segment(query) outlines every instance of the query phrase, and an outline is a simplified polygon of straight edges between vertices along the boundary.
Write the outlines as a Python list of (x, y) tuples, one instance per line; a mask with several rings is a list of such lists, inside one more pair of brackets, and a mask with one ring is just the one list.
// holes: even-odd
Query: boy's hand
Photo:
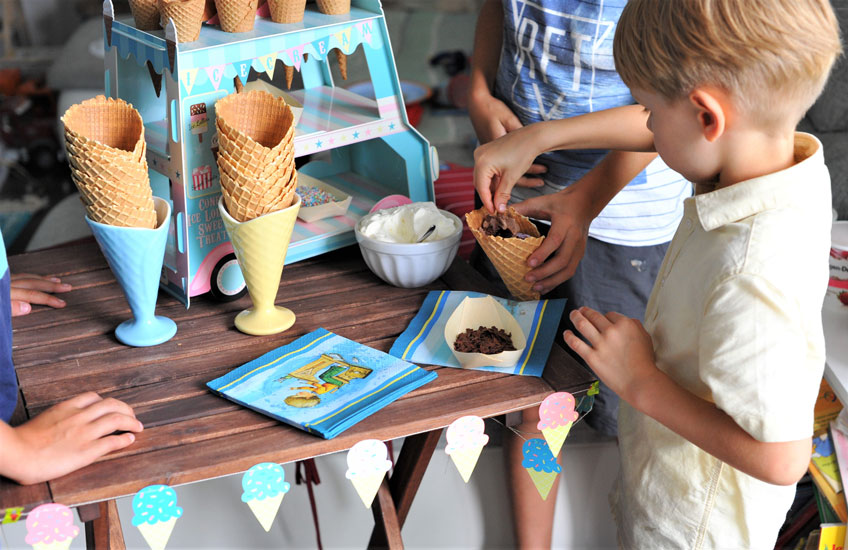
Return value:
[(10, 292), (12, 316), (26, 315), (32, 311), (32, 304), (46, 305), (55, 308), (65, 308), (66, 302), (50, 293), (63, 293), (72, 290), (72, 286), (61, 282), (58, 277), (48, 277), (24, 273), (24, 274), (10, 274)]
[(57, 478), (87, 465), (104, 455), (127, 446), (134, 442), (136, 436), (132, 433), (115, 434), (115, 432), (141, 432), (143, 427), (127, 404), (111, 398), (104, 399), (95, 393), (88, 392), (56, 405), (24, 424), (14, 429), (13, 443), (3, 450), (4, 474), (23, 484), (32, 484)]
[[(469, 95), (469, 114), (479, 142), (483, 145), (491, 143), (509, 134), (524, 127), (516, 116), (505, 103), (487, 93), (478, 93)], [(509, 179), (509, 183), (498, 190), (501, 196), (506, 195), (501, 202), (495, 204), (507, 205), (512, 187), (516, 185), (524, 187), (539, 187), (543, 185), (541, 178), (531, 176), (545, 173), (548, 169), (544, 165), (531, 163), (536, 158), (533, 154), (522, 171)], [(486, 208), (491, 212), (495, 212), (495, 206), (492, 202), (492, 191), (499, 187), (500, 179), (494, 179), (492, 169), (498, 171), (506, 165), (493, 153), (492, 166), (486, 169), (488, 177), (481, 174), (479, 185), (477, 175), (478, 155), (479, 147), (475, 152), (475, 186)], [(490, 156), (482, 161), (490, 165)]]
[(499, 211), (504, 212), (511, 195), (512, 188), (516, 185), (527, 187), (540, 187), (545, 184), (542, 179), (537, 177), (527, 177), (526, 174), (542, 174), (548, 170), (545, 166), (533, 163), (539, 150), (532, 148), (532, 140), (528, 138), (527, 127), (522, 127), (491, 142), (479, 146), (474, 152), (474, 185), (485, 207), (491, 212)]
[(567, 329), (562, 335), (568, 346), (581, 356), (603, 382), (622, 399), (632, 403), (640, 390), (650, 384), (655, 375), (660, 373), (656, 366), (651, 338), (640, 322), (615, 312), (611, 312), (604, 315), (588, 307), (582, 307), (571, 312), (570, 318), (575, 327), (589, 344)]
[(533, 288), (543, 294), (550, 291), (573, 276), (584, 254), (592, 217), (583, 196), (570, 187), (555, 194), (545, 196), (535, 197), (514, 205), (515, 211), (529, 217), (550, 221), (551, 225), (547, 235), (541, 245), (527, 259), (529, 266), (536, 268), (527, 273), (526, 280), (536, 281)]

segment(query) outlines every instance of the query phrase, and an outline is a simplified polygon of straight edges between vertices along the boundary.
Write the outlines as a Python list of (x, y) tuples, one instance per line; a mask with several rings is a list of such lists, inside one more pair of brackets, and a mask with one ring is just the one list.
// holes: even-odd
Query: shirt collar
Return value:
[(816, 191), (812, 189), (799, 190), (798, 186), (803, 185), (811, 173), (824, 166), (824, 160), (821, 143), (815, 136), (806, 133), (796, 132), (794, 145), (796, 164), (783, 170), (734, 184), (724, 188), (698, 195), (693, 198), (696, 215), (704, 230), (710, 231), (729, 223), (743, 219), (760, 212), (797, 203), (802, 198)]

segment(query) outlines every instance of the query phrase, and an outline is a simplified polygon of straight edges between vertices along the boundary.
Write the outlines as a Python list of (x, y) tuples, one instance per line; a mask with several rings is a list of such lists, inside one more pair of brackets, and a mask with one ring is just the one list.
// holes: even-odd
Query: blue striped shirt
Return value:
[(12, 359), (12, 336), (10, 290), (10, 274), (2, 234), (0, 234), (0, 272), (2, 276), (0, 280), (0, 421), (8, 422), (11, 417), (17, 402), (17, 382)]
[[(494, 94), (508, 104), (524, 125), (540, 121), (558, 119), (635, 103), (628, 89), (615, 71), (612, 46), (616, 23), (627, 0), (565, 0), (558, 2), (504, 0), (504, 28), (503, 45)], [(609, 243), (634, 246), (650, 246), (670, 241), (682, 217), (684, 199), (692, 195), (692, 185), (657, 158), (616, 196), (591, 224), (589, 234), (593, 237)], [(519, 200), (559, 191), (578, 180), (601, 160), (607, 151), (599, 150), (546, 152), (536, 161), (547, 166), (543, 188), (515, 187), (512, 198)]]

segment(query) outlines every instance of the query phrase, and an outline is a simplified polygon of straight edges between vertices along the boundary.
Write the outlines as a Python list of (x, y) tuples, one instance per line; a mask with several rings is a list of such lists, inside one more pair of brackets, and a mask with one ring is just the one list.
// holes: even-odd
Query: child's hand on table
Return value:
[(54, 479), (88, 465), (106, 454), (126, 447), (135, 441), (134, 433), (114, 433), (119, 432), (140, 432), (144, 429), (129, 405), (111, 398), (104, 399), (93, 392), (88, 392), (53, 406), (29, 421), (15, 428), (0, 422), (0, 440), (3, 450), (0, 454), (0, 474), (26, 485)]
[(602, 381), (623, 400), (632, 403), (643, 387), (650, 387), (655, 376), (661, 373), (655, 364), (653, 345), (650, 336), (639, 321), (614, 312), (603, 315), (589, 307), (582, 307), (571, 312), (570, 318), (575, 327), (586, 340), (588, 344), (568, 329), (562, 334), (567, 345), (581, 356)]
[(67, 303), (51, 293), (63, 293), (72, 290), (72, 286), (63, 282), (57, 277), (49, 277), (23, 273), (24, 274), (10, 274), (10, 292), (12, 317), (29, 314), (32, 309), (32, 304), (45, 305), (55, 308), (64, 308)]
[(514, 186), (539, 187), (545, 184), (540, 177), (526, 177), (526, 174), (542, 174), (548, 170), (544, 165), (532, 163), (540, 152), (531, 136), (538, 130), (533, 126), (516, 129), (491, 142), (480, 145), (474, 152), (474, 184), (483, 204), (489, 212), (505, 211)]

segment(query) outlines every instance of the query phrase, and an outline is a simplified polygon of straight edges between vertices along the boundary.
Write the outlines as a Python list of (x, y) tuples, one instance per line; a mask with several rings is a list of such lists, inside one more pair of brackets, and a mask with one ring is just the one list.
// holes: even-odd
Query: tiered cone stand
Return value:
[(534, 224), (527, 218), (517, 213), (511, 206), (506, 214), (517, 220), (522, 232), (530, 236), (524, 239), (514, 237), (506, 239), (501, 237), (486, 235), (481, 226), (488, 211), (484, 207), (470, 212), (465, 215), (467, 224), (483, 250), (498, 272), (511, 294), (520, 301), (540, 299), (540, 293), (532, 289), (533, 283), (527, 281), (523, 278), (531, 269), (527, 264), (527, 259), (541, 244), (544, 239)]

